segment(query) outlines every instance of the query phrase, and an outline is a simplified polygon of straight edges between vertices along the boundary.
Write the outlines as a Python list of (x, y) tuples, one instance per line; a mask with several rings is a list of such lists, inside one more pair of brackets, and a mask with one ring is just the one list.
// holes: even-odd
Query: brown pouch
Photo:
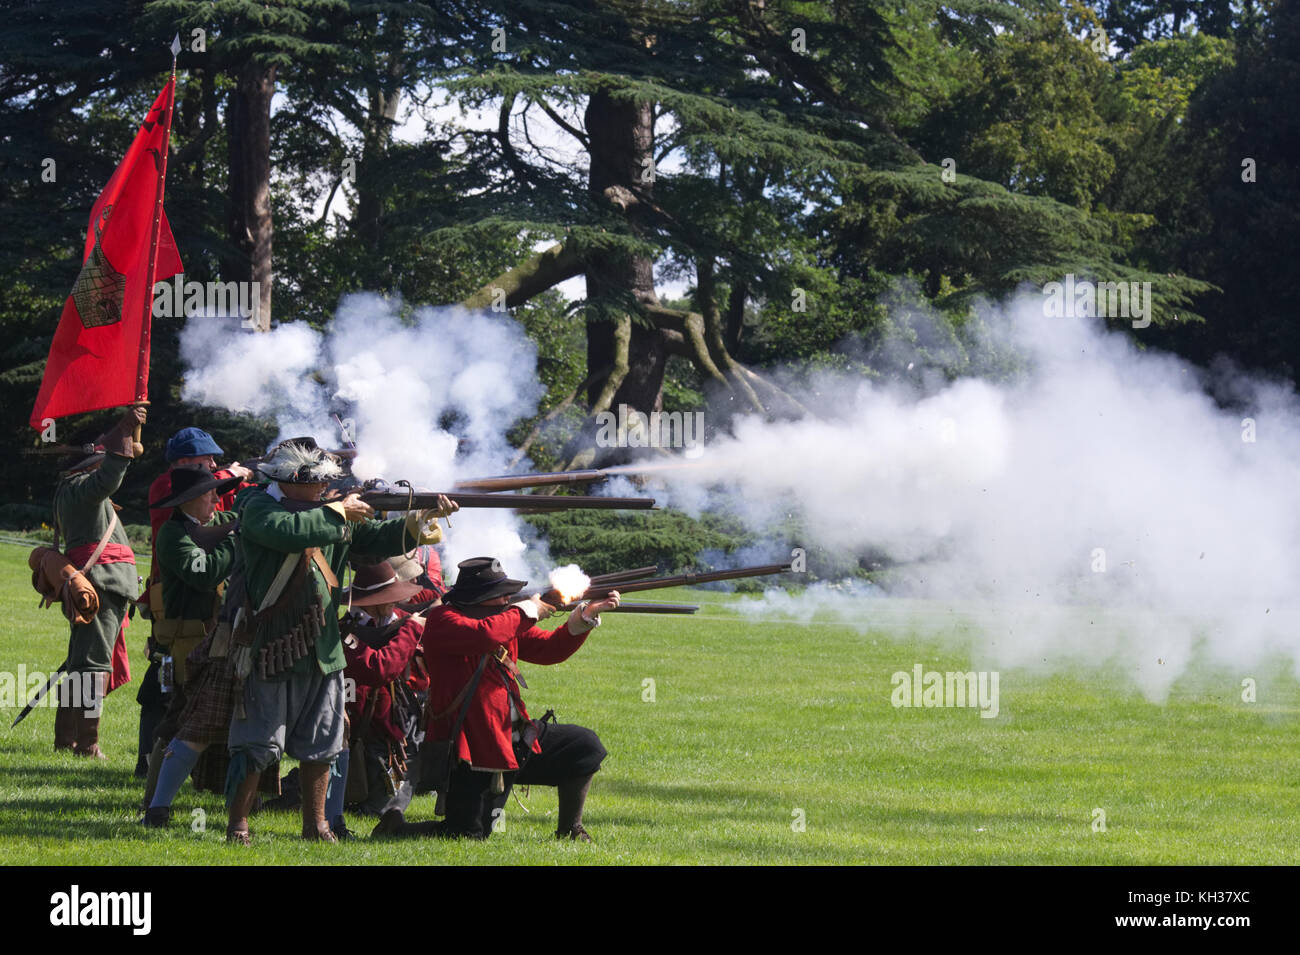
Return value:
[(29, 556), (29, 567), (33, 570), (32, 585), (42, 597), (42, 606), (47, 607), (61, 601), (64, 616), (72, 623), (87, 624), (94, 620), (99, 610), (98, 594), (94, 587), (79, 569), (61, 552), (51, 547), (37, 547)]

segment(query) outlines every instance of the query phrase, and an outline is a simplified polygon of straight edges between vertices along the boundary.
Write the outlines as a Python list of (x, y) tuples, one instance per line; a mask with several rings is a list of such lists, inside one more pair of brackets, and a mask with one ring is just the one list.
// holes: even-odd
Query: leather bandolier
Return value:
[(315, 643), (326, 625), (326, 609), (319, 590), (311, 578), (308, 564), (315, 563), (330, 589), (337, 585), (337, 580), (317, 548), (309, 548), (300, 554), (286, 556), (286, 563), (294, 559), (293, 569), (287, 581), (269, 605), (255, 610), (246, 595), (243, 613), (233, 635), (236, 644), (252, 647), (260, 635), (265, 634), (255, 652), (254, 662), (255, 671), (261, 679), (273, 679), (291, 671), (300, 660), (314, 652)]

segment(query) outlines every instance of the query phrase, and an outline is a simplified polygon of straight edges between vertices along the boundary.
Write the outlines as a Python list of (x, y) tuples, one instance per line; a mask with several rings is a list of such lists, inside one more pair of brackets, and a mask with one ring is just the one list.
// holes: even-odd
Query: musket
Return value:
[[(619, 583), (603, 583), (588, 588), (580, 599), (587, 600), (598, 600), (608, 596), (610, 592), (616, 591), (621, 594), (713, 582), (717, 581), (762, 576), (789, 572), (793, 569), (791, 564), (775, 564), (709, 572), (691, 572), (670, 577), (630, 581)], [(578, 605), (576, 601), (558, 609), (571, 609)]]
[[(559, 472), (533, 472), (514, 475), (501, 475), (468, 479), (456, 482), (453, 487), (458, 491), (499, 491), (520, 490), (533, 487), (570, 485), (592, 483), (607, 480), (611, 475), (600, 468)], [(354, 460), (359, 454), (358, 448), (325, 449), (325, 453), (344, 460)], [(251, 468), (262, 460), (262, 456), (243, 463)], [(71, 453), (81, 449), (60, 447), (60, 453)], [(54, 453), (50, 451), (36, 450), (28, 453)]]
[(460, 481), (455, 484), (455, 490), (474, 491), (499, 491), (520, 490), (532, 487), (557, 486), (592, 483), (607, 480), (609, 476), (605, 471), (598, 469), (589, 469), (561, 472), (544, 472), (476, 478)]
[(693, 614), (699, 609), (698, 605), (649, 603), (621, 603), (617, 608), (611, 608), (610, 612), (637, 613), (653, 613), (683, 615)]
[(23, 449), (22, 453), (26, 455), (60, 455), (83, 454), (88, 455), (94, 452), (94, 444), (84, 445), (48, 444), (38, 448), (31, 448)]
[[(606, 574), (593, 576), (588, 579), (588, 587), (610, 584), (620, 581), (645, 579), (657, 571), (656, 564), (634, 569), (610, 572)], [(540, 592), (541, 599), (545, 602), (554, 606), (562, 605), (566, 602), (564, 598), (557, 589), (552, 586)], [(512, 603), (528, 599), (528, 595), (539, 592), (538, 588), (526, 587)]]
[(66, 659), (59, 667), (33, 695), (29, 701), (17, 716), (11, 725), (11, 729), (15, 728), (39, 703), (47, 693), (57, 685), (67, 669), (68, 662)]
[[(626, 509), (641, 510), (654, 508), (654, 498), (585, 496), (575, 495), (539, 495), (451, 491), (443, 495), (463, 508), (494, 508), (547, 512), (574, 509)], [(398, 511), (419, 510), (437, 507), (440, 492), (424, 491), (410, 493), (371, 490), (359, 492), (360, 499), (378, 511)]]
[(589, 580), (589, 586), (601, 584), (614, 581), (647, 579), (655, 574), (657, 570), (657, 564), (628, 570), (616, 571), (600, 575), (592, 576)]

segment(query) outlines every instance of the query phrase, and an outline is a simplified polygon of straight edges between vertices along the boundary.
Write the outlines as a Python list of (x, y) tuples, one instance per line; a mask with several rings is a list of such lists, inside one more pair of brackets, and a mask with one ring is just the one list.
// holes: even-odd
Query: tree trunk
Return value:
[(223, 276), (228, 281), (258, 283), (257, 310), (253, 319), (258, 330), (269, 331), (271, 320), (272, 247), (273, 225), (270, 201), (270, 108), (275, 89), (276, 67), (249, 61), (238, 70), (235, 89), (231, 91), (227, 113), (229, 152), (229, 185), (228, 236), (239, 254), (223, 263)]
[(400, 101), (403, 67), (401, 49), (400, 21), (393, 19), (388, 32), (389, 49), (381, 76), (368, 88), (368, 107), (363, 135), (361, 166), (356, 182), (357, 196), (356, 227), (359, 238), (366, 249), (372, 253), (378, 251), (382, 238), (383, 216), (382, 201), (375, 182), (374, 167), (389, 147)]
[[(662, 383), (668, 352), (667, 340), (658, 328), (633, 320), (639, 306), (657, 306), (651, 258), (614, 251), (599, 251), (589, 258), (586, 271), (589, 311), (587, 325), (587, 370), (612, 369), (594, 378), (588, 388), (588, 399), (594, 413), (624, 404), (647, 413), (662, 407)], [(591, 94), (584, 118), (590, 144), (589, 192), (597, 203), (622, 209), (634, 232), (638, 232), (639, 205), (650, 200), (653, 189), (653, 110), (650, 102), (616, 99), (604, 91)]]
[(739, 352), (744, 322), (744, 312), (748, 291), (747, 283), (737, 280), (733, 285), (730, 291), (726, 315), (725, 344), (728, 351), (734, 354)]

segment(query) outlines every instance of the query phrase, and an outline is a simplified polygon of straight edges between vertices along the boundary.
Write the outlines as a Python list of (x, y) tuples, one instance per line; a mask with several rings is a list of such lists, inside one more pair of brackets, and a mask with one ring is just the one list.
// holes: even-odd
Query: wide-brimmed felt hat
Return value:
[(175, 468), (170, 472), (171, 484), (170, 496), (151, 506), (158, 509), (175, 507), (215, 489), (219, 496), (226, 494), (240, 483), (240, 477), (219, 478), (206, 470), (183, 468)]
[(400, 602), (419, 593), (422, 588), (413, 582), (401, 580), (388, 560), (356, 568), (350, 587), (344, 591), (343, 600), (355, 607), (361, 607)]
[(511, 594), (517, 594), (529, 584), (527, 580), (510, 580), (499, 560), (494, 557), (472, 557), (457, 564), (456, 582), (443, 599), (453, 603), (474, 604)]
[(71, 475), (85, 470), (102, 462), (107, 454), (103, 443), (91, 442), (82, 445), (77, 450), (61, 459), (60, 463), (62, 475)]
[(208, 456), (206, 455), (219, 456), (224, 453), (209, 433), (197, 427), (186, 427), (177, 432), (166, 442), (165, 457), (168, 462), (174, 462), (182, 458)]
[(403, 554), (388, 557), (388, 561), (393, 568), (399, 580), (406, 582), (413, 582), (424, 573), (424, 566), (415, 558)]
[(343, 476), (344, 470), (340, 459), (319, 447), (313, 437), (299, 437), (286, 440), (274, 446), (257, 466), (259, 471), (272, 480), (280, 483), (301, 484), (327, 483)]
[(441, 562), (436, 550), (432, 545), (418, 545), (415, 549), (407, 554), (392, 556), (388, 558), (396, 571), (400, 579), (415, 581), (423, 586), (439, 586), (442, 578)]

